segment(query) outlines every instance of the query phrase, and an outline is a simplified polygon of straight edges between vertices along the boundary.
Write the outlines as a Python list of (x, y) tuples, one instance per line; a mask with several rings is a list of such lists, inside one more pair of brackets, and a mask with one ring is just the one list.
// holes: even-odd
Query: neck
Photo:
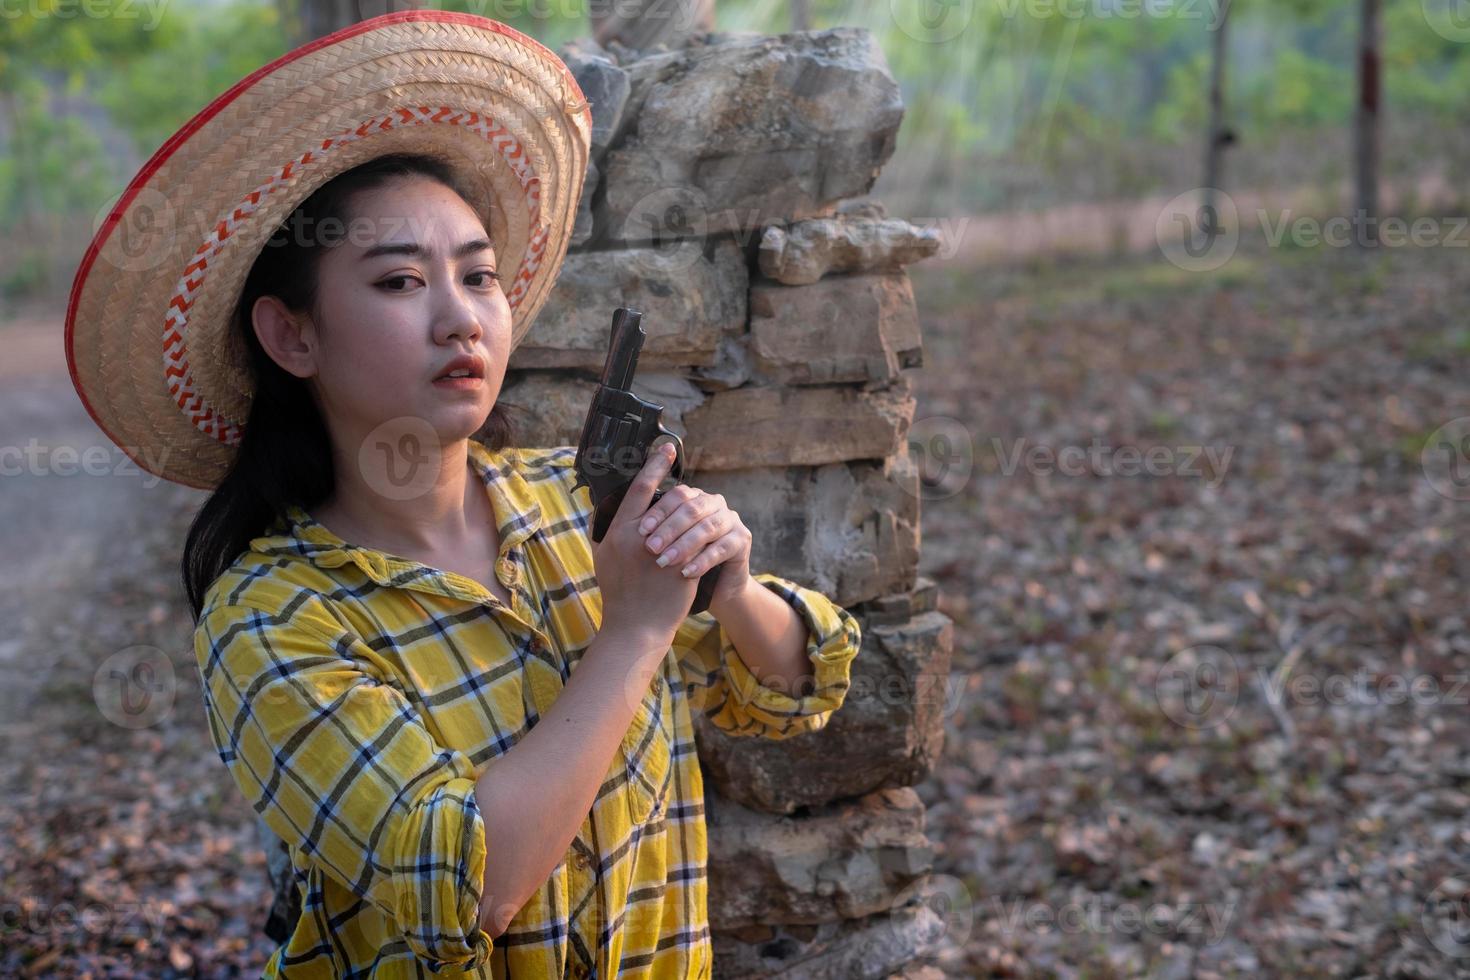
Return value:
[[(440, 451), (416, 462), (417, 467), (438, 467), (431, 484), (421, 469), (404, 488), (383, 492), (392, 486), (379, 471), (365, 474), (356, 456), (333, 451), (336, 485), (330, 497), (317, 508), (319, 520), (337, 535), (356, 544), (403, 555), (438, 552), (470, 539), (470, 529), (494, 519), (479, 479), (469, 468), (467, 438), (443, 445)], [(393, 460), (394, 473), (410, 473), (415, 460)]]

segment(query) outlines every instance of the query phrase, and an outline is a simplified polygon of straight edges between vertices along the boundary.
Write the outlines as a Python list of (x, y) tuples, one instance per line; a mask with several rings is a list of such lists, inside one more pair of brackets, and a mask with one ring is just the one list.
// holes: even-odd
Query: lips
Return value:
[(485, 366), (482, 358), (476, 355), (467, 355), (463, 354), (456, 357), (443, 366), (433, 380), (441, 380), (458, 371), (468, 372), (465, 376), (478, 379), (483, 379), (485, 375)]

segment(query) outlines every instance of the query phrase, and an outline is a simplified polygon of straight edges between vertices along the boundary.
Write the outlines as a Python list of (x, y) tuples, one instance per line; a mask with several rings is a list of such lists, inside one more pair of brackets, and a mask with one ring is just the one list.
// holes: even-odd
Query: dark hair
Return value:
[[(307, 382), (285, 371), (264, 352), (252, 326), (252, 308), (261, 295), (276, 295), (292, 312), (318, 312), (319, 261), (326, 252), (321, 236), (290, 234), (288, 229), (319, 228), (330, 218), (343, 227), (351, 222), (348, 206), (352, 195), (404, 177), (425, 176), (468, 198), (443, 159), (429, 155), (403, 153), (380, 156), (334, 177), (308, 197), (278, 228), (254, 262), (232, 315), (231, 327), (246, 346), (254, 390), (250, 411), (232, 467), (194, 517), (184, 544), (181, 566), (184, 589), (196, 623), (209, 587), (292, 503), (308, 509), (328, 497), (335, 483), (329, 435)], [(472, 437), (494, 451), (506, 447), (514, 436), (506, 408), (497, 402), (484, 424)]]

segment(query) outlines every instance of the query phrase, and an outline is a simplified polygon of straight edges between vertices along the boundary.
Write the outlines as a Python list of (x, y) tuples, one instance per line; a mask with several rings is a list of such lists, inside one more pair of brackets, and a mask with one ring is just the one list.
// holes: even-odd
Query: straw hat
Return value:
[(416, 9), (375, 17), (297, 48), (236, 83), (170, 137), (136, 175), (100, 227), (77, 270), (67, 310), (65, 342), (70, 376), (88, 411), (107, 436), (144, 469), (187, 486), (210, 490), (228, 471), (250, 410), (252, 393), (246, 348), (233, 336), (229, 320), (247, 275), (262, 246), (304, 199), (335, 175), (388, 152), (434, 152), (448, 161), (488, 227), (513, 315), (512, 347), (521, 341), (547, 298), (566, 253), (587, 168), (591, 128), (591, 108), (566, 65), (548, 48), (500, 22), (469, 14)]

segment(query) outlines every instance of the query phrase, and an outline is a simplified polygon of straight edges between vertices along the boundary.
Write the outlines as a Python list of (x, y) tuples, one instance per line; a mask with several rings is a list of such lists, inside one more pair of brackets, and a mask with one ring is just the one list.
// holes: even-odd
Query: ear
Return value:
[(252, 309), (252, 323), (257, 337), (267, 355), (290, 374), (300, 378), (310, 378), (318, 373), (315, 326), (309, 315), (292, 313), (278, 297), (265, 295), (257, 299)]

